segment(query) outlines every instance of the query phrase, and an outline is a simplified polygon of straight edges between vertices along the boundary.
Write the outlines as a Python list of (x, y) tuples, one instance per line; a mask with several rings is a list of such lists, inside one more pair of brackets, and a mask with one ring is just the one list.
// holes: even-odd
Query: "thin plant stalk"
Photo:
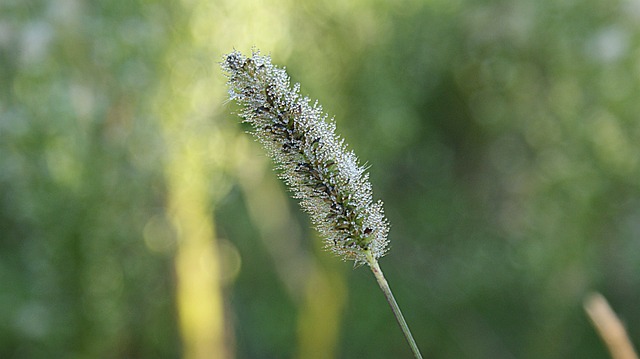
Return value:
[(403, 315), (398, 305), (387, 281), (385, 278), (376, 258), (372, 254), (367, 254), (367, 262), (387, 300), (400, 327), (416, 359), (422, 359), (422, 356)]

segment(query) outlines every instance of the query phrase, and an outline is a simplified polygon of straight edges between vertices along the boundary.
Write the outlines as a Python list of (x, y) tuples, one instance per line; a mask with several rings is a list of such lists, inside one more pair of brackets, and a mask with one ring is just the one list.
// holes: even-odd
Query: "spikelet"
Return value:
[(292, 86), (285, 70), (272, 65), (270, 57), (261, 55), (255, 50), (250, 58), (235, 51), (225, 56), (222, 66), (228, 77), (229, 97), (241, 106), (240, 116), (252, 127), (252, 134), (263, 145), (275, 164), (280, 177), (290, 189), (305, 211), (310, 215), (312, 222), (324, 239), (326, 247), (346, 260), (354, 260), (357, 264), (366, 262), (367, 254), (377, 259), (387, 251), (389, 224), (383, 212), (382, 201), (373, 202), (371, 185), (367, 174), (355, 155), (335, 132), (334, 120), (328, 118), (318, 103), (311, 105), (309, 98), (301, 96), (299, 83)]

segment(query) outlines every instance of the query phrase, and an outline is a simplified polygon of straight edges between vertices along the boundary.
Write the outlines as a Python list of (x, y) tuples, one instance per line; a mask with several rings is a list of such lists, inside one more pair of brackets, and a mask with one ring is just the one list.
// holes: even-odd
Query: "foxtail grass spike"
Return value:
[(310, 216), (313, 224), (323, 237), (327, 248), (345, 260), (352, 260), (357, 264), (368, 264), (387, 300), (416, 359), (423, 358), (378, 264), (378, 259), (387, 252), (389, 224), (384, 214), (381, 201), (373, 202), (372, 189), (365, 167), (361, 165), (355, 155), (335, 132), (335, 121), (324, 113), (317, 101), (312, 105), (309, 98), (301, 96), (299, 83), (292, 86), (285, 70), (272, 65), (270, 57), (260, 55), (259, 51), (253, 51), (251, 57), (246, 57), (236, 50), (223, 58), (222, 67), (227, 74), (230, 100), (236, 101), (241, 107), (240, 115), (252, 128), (251, 133), (266, 149), (275, 164), (280, 176), (304, 209)]
[(357, 264), (366, 263), (366, 253), (371, 252), (376, 259), (385, 254), (388, 244), (387, 236), (389, 228), (388, 222), (383, 212), (382, 201), (373, 202), (371, 185), (367, 174), (355, 155), (335, 132), (335, 123), (323, 111), (321, 106), (300, 95), (299, 84), (291, 86), (289, 77), (284, 70), (272, 65), (270, 58), (254, 51), (251, 57), (246, 57), (235, 51), (226, 56), (222, 66), (228, 76), (229, 96), (241, 106), (240, 116), (252, 126), (252, 134), (265, 148), (275, 163), (280, 176), (291, 190), (295, 198), (299, 200), (302, 207), (310, 216), (313, 223), (324, 239), (327, 248), (346, 260), (354, 260)]

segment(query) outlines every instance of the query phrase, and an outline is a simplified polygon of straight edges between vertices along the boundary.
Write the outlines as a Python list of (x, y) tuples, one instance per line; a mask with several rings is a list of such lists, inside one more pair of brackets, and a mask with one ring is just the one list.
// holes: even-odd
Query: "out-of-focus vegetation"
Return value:
[(147, 1), (12, 0), (0, 2), (0, 358), (288, 358), (393, 358), (411, 355), (371, 274), (324, 253), (308, 222), (278, 182), (261, 150), (244, 133), (227, 101), (218, 63), (234, 47), (246, 53), (253, 45), (267, 52), (337, 119), (338, 130), (362, 159), (369, 163), (375, 197), (383, 199), (392, 225), (390, 253), (380, 261), (425, 358), (604, 358), (608, 355), (582, 310), (582, 299), (592, 290), (601, 291), (628, 326), (631, 340), (640, 345), (640, 61), (640, 4), (637, 0), (535, 1), (363, 1), (223, 0)]

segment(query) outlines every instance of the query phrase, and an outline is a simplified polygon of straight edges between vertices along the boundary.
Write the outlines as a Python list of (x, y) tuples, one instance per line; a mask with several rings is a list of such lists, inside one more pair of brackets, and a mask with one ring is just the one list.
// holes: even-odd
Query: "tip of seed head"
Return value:
[(224, 62), (228, 68), (235, 71), (242, 67), (244, 65), (245, 59), (240, 52), (236, 51), (234, 51), (226, 55), (225, 62)]

